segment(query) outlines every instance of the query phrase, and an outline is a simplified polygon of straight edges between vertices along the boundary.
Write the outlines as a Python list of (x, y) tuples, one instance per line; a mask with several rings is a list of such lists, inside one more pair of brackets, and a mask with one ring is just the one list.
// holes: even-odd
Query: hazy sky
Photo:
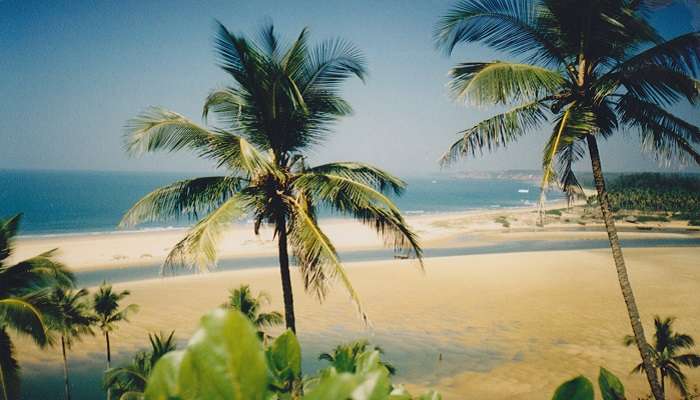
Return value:
[[(122, 128), (126, 120), (150, 105), (161, 105), (199, 121), (202, 101), (211, 89), (231, 82), (223, 71), (216, 67), (212, 43), (214, 17), (220, 20), (233, 32), (255, 33), (265, 18), (271, 18), (280, 32), (292, 39), (304, 25), (311, 27), (312, 41), (339, 36), (353, 41), (367, 56), (370, 75), (365, 85), (355, 80), (346, 86), (345, 95), (355, 109), (355, 114), (341, 122), (325, 146), (318, 148), (312, 157), (314, 161), (357, 160), (370, 162), (404, 175), (438, 171), (437, 158), (457, 137), (455, 133), (492, 114), (494, 110), (472, 108), (452, 103), (445, 87), (449, 67), (457, 62), (508, 58), (479, 46), (462, 47), (450, 58), (435, 50), (430, 33), (437, 19), (454, 1), (194, 1), (57, 1), (0, 0), (0, 168), (192, 171), (209, 170), (210, 164), (183, 153), (150, 155), (136, 159), (126, 157), (121, 146)], [(503, 150), (458, 164), (457, 169), (495, 170), (539, 168), (544, 131)], [(637, 137), (621, 137), (603, 144), (604, 167), (609, 170), (657, 170), (654, 160), (640, 155)], [(658, 12), (653, 18), (664, 35), (669, 37), (700, 28), (700, 7), (696, 0), (690, 0)], [(696, 124), (700, 123), (698, 111), (686, 106), (673, 110)], [(581, 162), (577, 168), (589, 170), (589, 164)]]

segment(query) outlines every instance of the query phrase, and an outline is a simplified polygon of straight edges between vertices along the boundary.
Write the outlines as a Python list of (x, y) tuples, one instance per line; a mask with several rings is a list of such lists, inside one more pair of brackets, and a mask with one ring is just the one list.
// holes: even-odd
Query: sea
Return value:
[[(161, 186), (183, 179), (195, 177), (202, 174), (148, 172), (64, 171), (0, 170), (0, 219), (19, 213), (23, 213), (20, 235), (27, 236), (66, 235), (117, 232), (117, 226), (123, 214), (144, 195)], [(539, 187), (536, 181), (501, 179), (475, 179), (461, 178), (445, 175), (406, 177), (407, 189), (401, 196), (391, 196), (405, 215), (453, 212), (480, 209), (533, 206), (539, 198)], [(170, 219), (159, 223), (140, 226), (135, 229), (153, 230), (170, 229), (189, 226), (194, 222), (186, 219)], [(320, 218), (341, 217), (327, 211), (321, 213)], [(562, 198), (558, 192), (548, 193), (548, 199)]]

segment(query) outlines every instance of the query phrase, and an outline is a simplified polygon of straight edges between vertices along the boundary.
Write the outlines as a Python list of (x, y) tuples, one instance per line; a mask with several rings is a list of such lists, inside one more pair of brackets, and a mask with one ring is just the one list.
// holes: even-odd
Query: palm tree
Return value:
[(115, 331), (118, 322), (127, 321), (129, 314), (138, 311), (138, 305), (134, 304), (130, 304), (120, 310), (119, 306), (119, 302), (128, 296), (131, 293), (127, 290), (119, 292), (114, 292), (111, 285), (107, 285), (104, 281), (93, 295), (93, 309), (97, 319), (97, 325), (105, 337), (106, 345), (107, 368), (111, 368), (111, 353), (109, 332)]
[(282, 314), (276, 311), (266, 313), (260, 312), (263, 305), (269, 304), (269, 297), (266, 292), (261, 292), (256, 296), (253, 295), (249, 285), (241, 285), (239, 288), (230, 290), (228, 302), (223, 305), (224, 307), (234, 309), (239, 311), (249, 319), (258, 330), (258, 334), (261, 340), (265, 340), (269, 337), (263, 330), (263, 329), (282, 324), (284, 321)]
[(8, 265), (6, 263), (12, 252), (12, 242), (18, 231), (21, 215), (16, 215), (7, 219), (0, 220), (0, 376), (1, 400), (19, 399), (20, 385), (19, 367), (16, 356), (16, 351), (8, 332), (9, 329), (29, 337), (38, 345), (42, 347), (48, 344), (44, 314), (52, 311), (48, 299), (48, 289), (56, 285), (73, 286), (74, 276), (61, 264), (52, 259), (54, 251), (50, 251), (17, 263)]
[[(661, 382), (661, 388), (665, 391), (666, 377), (678, 389), (684, 398), (688, 396), (687, 378), (681, 370), (681, 366), (686, 366), (690, 368), (697, 368), (700, 364), (700, 355), (691, 353), (682, 354), (678, 354), (679, 351), (692, 348), (694, 345), (694, 340), (690, 335), (677, 333), (673, 331), (673, 323), (676, 318), (666, 318), (662, 320), (658, 315), (654, 319), (655, 328), (653, 352), (653, 357), (654, 365), (658, 370)], [(635, 337), (627, 335), (624, 339), (625, 345), (629, 346), (635, 344)], [(632, 370), (632, 373), (643, 373), (643, 366), (641, 363)]]
[(675, 159), (700, 163), (700, 154), (692, 147), (700, 142), (699, 128), (668, 112), (666, 107), (684, 99), (695, 105), (699, 92), (696, 77), (700, 63), (700, 33), (693, 32), (668, 40), (663, 39), (646, 20), (650, 5), (644, 0), (579, 1), (575, 0), (463, 0), (455, 5), (440, 21), (436, 30), (436, 41), (449, 53), (460, 43), (480, 42), (496, 50), (524, 58), (522, 63), (502, 61), (461, 63), (451, 70), (451, 88), (457, 99), (467, 98), (475, 104), (515, 105), (510, 110), (487, 119), (464, 131), (443, 158), (445, 164), (462, 157), (509, 145), (525, 134), (536, 131), (547, 121), (553, 120), (553, 130), (544, 148), (544, 185), (551, 183), (556, 174), (566, 193), (573, 194), (581, 189), (572, 170), (573, 163), (583, 157), (586, 146), (591, 160), (596, 189), (618, 276), (633, 332), (654, 397), (658, 400), (664, 398), (653, 365), (652, 350), (646, 341), (608, 200), (597, 142), (621, 131), (637, 132), (644, 149), (663, 161)]
[(168, 336), (162, 332), (155, 334), (148, 333), (151, 349), (147, 351), (140, 351), (136, 353), (131, 363), (125, 366), (109, 369), (104, 373), (103, 385), (106, 389), (120, 398), (132, 395), (142, 394), (144, 392), (148, 379), (155, 365), (160, 358), (169, 352), (176, 349), (176, 344), (174, 338), (174, 330)]
[[(323, 353), (319, 355), (319, 360), (323, 360), (327, 361), (339, 372), (355, 373), (357, 368), (359, 357), (367, 351), (377, 351), (383, 355), (383, 350), (379, 347), (371, 346), (367, 340), (358, 340), (347, 344), (339, 345), (330, 353)], [(386, 368), (391, 375), (396, 374), (396, 369), (391, 363), (384, 361), (379, 362)]]
[(233, 85), (213, 91), (206, 100), (203, 113), (205, 119), (211, 111), (218, 116), (217, 127), (201, 127), (180, 114), (153, 107), (127, 124), (126, 149), (130, 154), (158, 151), (190, 150), (201, 157), (213, 160), (228, 175), (183, 180), (151, 192), (134, 205), (120, 222), (124, 226), (184, 215), (195, 218), (205, 214), (172, 250), (164, 263), (164, 269), (180, 265), (206, 270), (216, 263), (216, 243), (221, 233), (233, 221), (247, 215), (253, 216), (255, 234), (264, 223), (273, 227), (277, 243), (287, 328), (296, 331), (288, 251), (289, 246), (299, 266), (305, 289), (324, 299), (331, 278), (339, 277), (366, 321), (359, 299), (342, 266), (335, 248), (318, 224), (315, 210), (320, 207), (353, 217), (373, 227), (395, 250), (409, 252), (420, 259), (422, 254), (415, 235), (407, 225), (399, 210), (385, 194), (388, 190), (400, 195), (406, 183), (388, 173), (369, 165), (353, 162), (337, 162), (311, 167), (307, 165), (306, 153), (324, 140), (337, 120), (351, 112), (351, 106), (338, 95), (341, 83), (353, 76), (364, 78), (365, 72), (364, 59), (359, 50), (343, 40), (329, 40), (311, 49), (308, 40), (308, 29), (303, 29), (295, 41), (286, 47), (280, 43), (271, 25), (263, 28), (258, 43), (232, 33), (219, 24), (216, 45), (220, 65), (234, 80)]
[(51, 303), (55, 306), (57, 310), (56, 314), (51, 316), (49, 320), (49, 325), (51, 329), (57, 333), (60, 337), (64, 369), (65, 397), (68, 400), (71, 398), (70, 392), (69, 375), (67, 357), (67, 352), (76, 341), (80, 341), (85, 334), (94, 335), (92, 326), (98, 319), (92, 314), (87, 298), (89, 292), (85, 289), (75, 290), (59, 287), (55, 287), (51, 293)]

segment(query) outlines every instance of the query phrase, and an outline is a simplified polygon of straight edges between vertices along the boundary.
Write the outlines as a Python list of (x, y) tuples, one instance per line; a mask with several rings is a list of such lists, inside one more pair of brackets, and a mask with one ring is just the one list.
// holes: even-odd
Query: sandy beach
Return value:
[[(372, 322), (371, 327), (363, 325), (342, 287), (337, 287), (323, 304), (303, 292), (300, 279), (294, 277), (295, 302), (300, 339), (312, 366), (315, 356), (341, 342), (364, 337), (382, 346), (399, 370), (397, 380), (418, 391), (432, 386), (447, 398), (521, 399), (548, 398), (558, 383), (580, 373), (596, 379), (598, 366), (604, 366), (622, 377), (634, 399), (647, 393), (643, 377), (627, 375), (639, 358), (635, 351), (620, 344), (630, 329), (608, 249), (588, 250), (550, 251), (426, 258), (424, 274), (413, 260), (394, 260), (348, 263), (346, 267)], [(129, 301), (140, 305), (141, 311), (113, 335), (113, 350), (117, 359), (124, 359), (146, 345), (148, 332), (175, 330), (177, 338), (183, 342), (192, 334), (201, 315), (225, 301), (229, 289), (245, 283), (271, 294), (271, 309), (282, 310), (278, 271), (272, 267), (117, 283), (114, 287), (132, 291)], [(648, 332), (653, 315), (678, 317), (677, 330), (697, 335), (700, 330), (698, 247), (626, 249), (628, 267)], [(605, 234), (593, 224), (585, 226), (554, 221), (545, 228), (534, 227), (536, 215), (531, 208), (416, 216), (409, 219), (427, 247), (473, 246), (517, 240), (576, 240), (605, 239)], [(79, 273), (104, 268), (135, 268), (160, 261), (184, 231), (163, 231), (67, 236), (20, 239), (17, 244), (17, 258), (60, 246), (60, 258)], [(321, 224), (341, 250), (380, 248), (381, 242), (368, 228), (348, 220), (329, 220)], [(274, 254), (275, 249), (268, 230), (256, 239), (248, 229), (237, 229), (227, 235), (221, 246), (222, 258)], [(40, 350), (21, 338), (17, 343), (27, 381), (32, 383), (32, 371), (60, 370), (60, 350)], [(675, 222), (640, 230), (621, 222), (621, 238), (698, 238), (700, 234)], [(100, 365), (104, 349), (99, 335), (76, 346), (70, 354), (72, 366)], [(690, 382), (700, 382), (700, 372), (689, 372)], [(494, 219), (504, 217), (513, 222), (506, 228)]]

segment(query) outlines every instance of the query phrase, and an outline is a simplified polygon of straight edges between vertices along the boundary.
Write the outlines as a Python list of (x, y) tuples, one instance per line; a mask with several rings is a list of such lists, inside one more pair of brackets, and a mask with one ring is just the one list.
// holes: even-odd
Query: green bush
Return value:
[(248, 319), (238, 311), (218, 309), (202, 318), (199, 329), (191, 338), (185, 350), (170, 352), (158, 361), (148, 381), (145, 392), (145, 399), (159, 400), (230, 399), (272, 400), (295, 399), (311, 400), (332, 399), (403, 400), (438, 400), (442, 397), (433, 391), (419, 397), (413, 397), (402, 388), (392, 385), (389, 372), (382, 362), (380, 352), (373, 347), (356, 354), (354, 372), (341, 372), (332, 366), (323, 369), (316, 374), (302, 379), (301, 372), (301, 349), (295, 335), (289, 330), (278, 337), (265, 349), (259, 338), (256, 330)]
[(696, 212), (700, 207), (700, 177), (696, 175), (642, 173), (638, 174), (622, 175), (613, 181), (609, 188), (609, 201), (613, 210), (628, 209), (650, 211)]

